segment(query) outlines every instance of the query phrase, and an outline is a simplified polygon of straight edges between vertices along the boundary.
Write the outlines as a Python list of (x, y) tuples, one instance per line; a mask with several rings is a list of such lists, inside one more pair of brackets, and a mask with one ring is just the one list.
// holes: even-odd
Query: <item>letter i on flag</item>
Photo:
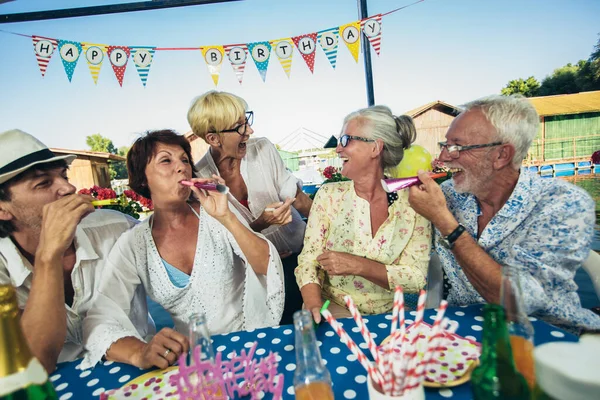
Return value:
[(316, 44), (317, 32), (314, 33), (301, 35), (292, 38), (298, 50), (301, 54), (305, 61), (311, 72), (314, 73), (314, 64), (315, 58)]
[(82, 50), (81, 44), (78, 42), (67, 41), (63, 40), (58, 40), (58, 47), (65, 71), (70, 83), (72, 78), (74, 70), (76, 66)]
[(110, 61), (114, 72), (121, 88), (124, 77), (124, 73), (125, 73), (128, 60), (130, 53), (129, 47), (123, 46), (109, 46), (107, 52)]
[(339, 28), (337, 27), (317, 32), (317, 39), (322, 49), (325, 53), (334, 70), (336, 66), (337, 53), (339, 40)]
[(360, 45), (360, 21), (356, 21), (351, 23), (343, 25), (339, 27), (339, 32), (356, 62), (358, 62), (358, 56)]
[(377, 55), (379, 56), (380, 52), (382, 32), (382, 17), (380, 13), (376, 15), (361, 21), (361, 26), (364, 34), (367, 38), (373, 47)]
[(130, 51), (132, 58), (144, 87), (146, 87), (147, 78), (148, 76), (150, 67), (152, 63), (155, 51), (155, 47), (150, 47), (138, 46), (136, 47), (130, 47)]
[(218, 84), (220, 71), (223, 60), (224, 52), (223, 46), (209, 46), (205, 47), (200, 48), (207, 65), (215, 86), (219, 85)]
[(266, 75), (269, 62), (270, 55), (271, 49), (271, 44), (265, 40), (264, 42), (256, 42), (247, 44), (250, 54), (253, 59), (261, 77), (264, 83), (266, 80)]
[(39, 68), (43, 78), (45, 75), (46, 70), (49, 62), (53, 54), (57, 47), (57, 39), (45, 38), (36, 36), (32, 36), (34, 49)]
[(242, 83), (245, 66), (247, 58), (247, 48), (246, 44), (232, 44), (228, 45), (225, 45), (224, 48), (225, 53), (230, 62), (238, 80), (240, 84)]
[(104, 60), (104, 54), (106, 51), (107, 45), (101, 44), (94, 44), (82, 42), (83, 51), (88, 64), (89, 69), (95, 84), (97, 84), (98, 77), (102, 64)]
[(270, 42), (273, 47), (282, 67), (288, 78), (290, 77), (291, 67), (292, 66), (293, 50), (294, 45), (291, 38), (286, 38), (282, 39), (274, 40)]

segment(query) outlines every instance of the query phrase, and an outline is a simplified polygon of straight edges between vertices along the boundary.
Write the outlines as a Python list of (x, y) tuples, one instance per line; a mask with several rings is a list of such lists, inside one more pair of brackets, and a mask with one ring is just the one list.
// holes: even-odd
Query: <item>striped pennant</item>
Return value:
[(270, 42), (279, 60), (282, 67), (288, 78), (290, 77), (293, 55), (293, 50), (294, 46), (293, 42), (291, 38), (285, 38), (283, 39), (273, 40)]
[(242, 84), (243, 76), (245, 68), (247, 57), (247, 44), (229, 44), (229, 45), (223, 45), (226, 56), (229, 60), (232, 67), (240, 84)]
[(145, 88), (146, 86), (147, 80), (155, 51), (155, 47), (140, 46), (130, 47), (129, 47), (132, 59), (135, 65), (139, 75), (142, 83)]
[(58, 40), (58, 48), (60, 56), (62, 60), (65, 71), (70, 82), (71, 82), (74, 70), (80, 57), (82, 51), (82, 47), (80, 43), (76, 42), (63, 40)]
[(107, 45), (101, 44), (94, 44), (90, 43), (82, 42), (83, 51), (89, 67), (90, 72), (95, 84), (97, 84), (98, 76), (104, 60), (104, 54), (107, 48)]
[(220, 45), (216, 46), (211, 46), (201, 47), (200, 49), (204, 58), (214, 83), (216, 87), (218, 84), (221, 66), (223, 62), (224, 50), (223, 46)]
[(382, 35), (382, 18), (381, 14), (377, 14), (377, 15), (361, 20), (361, 27), (365, 36), (369, 41), (373, 47), (375, 51), (378, 56), (380, 55), (381, 39)]
[(334, 70), (336, 66), (337, 53), (339, 40), (339, 27), (328, 29), (317, 32), (317, 39), (322, 49), (326, 55)]
[(42, 76), (44, 78), (47, 66), (53, 54), (57, 47), (57, 40), (55, 39), (39, 37), (40, 36), (32, 36), (34, 50), (36, 57)]

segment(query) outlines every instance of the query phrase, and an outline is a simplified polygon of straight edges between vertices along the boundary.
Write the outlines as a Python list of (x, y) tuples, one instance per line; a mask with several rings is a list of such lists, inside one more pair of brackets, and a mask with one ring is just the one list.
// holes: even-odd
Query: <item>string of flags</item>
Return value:
[(318, 46), (322, 49), (332, 68), (336, 69), (337, 55), (340, 39), (345, 45), (357, 63), (362, 37), (367, 39), (379, 57), (381, 49), (382, 27), (382, 17), (423, 1), (419, 1), (383, 14), (379, 14), (332, 28), (296, 36), (250, 43), (204, 46), (189, 48), (163, 48), (148, 46), (119, 46), (57, 39), (39, 36), (18, 35), (32, 37), (35, 56), (43, 78), (45, 75), (50, 61), (57, 50), (67, 76), (70, 83), (76, 66), (82, 55), (87, 62), (93, 81), (97, 84), (99, 73), (107, 58), (121, 87), (129, 60), (134, 64), (145, 88), (156, 51), (167, 50), (200, 50), (216, 87), (218, 85), (221, 68), (226, 59), (229, 62), (240, 85), (242, 83), (248, 57), (252, 59), (264, 83), (269, 63), (274, 54), (289, 79), (291, 72), (294, 49), (298, 52), (311, 72), (314, 73), (315, 56)]

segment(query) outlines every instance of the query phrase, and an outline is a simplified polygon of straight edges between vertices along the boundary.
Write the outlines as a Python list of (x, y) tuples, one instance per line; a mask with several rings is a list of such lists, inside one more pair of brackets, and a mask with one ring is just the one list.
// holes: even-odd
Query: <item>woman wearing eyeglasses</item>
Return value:
[(208, 153), (196, 164), (199, 177), (210, 177), (215, 174), (223, 178), (230, 189), (229, 198), (230, 203), (249, 224), (254, 231), (260, 232), (275, 245), (282, 259), (285, 279), (286, 302), (281, 323), (292, 323), (292, 313), (301, 307), (302, 301), (293, 273), (294, 269), (297, 265), (297, 256), (302, 247), (306, 225), (301, 216), (308, 217), (312, 202), (308, 196), (302, 192), (300, 183), (286, 167), (274, 145), (267, 138), (251, 138), (254, 113), (247, 110), (247, 104), (242, 98), (226, 92), (210, 91), (196, 98), (188, 112), (188, 121), (194, 133), (210, 145)]
[(417, 214), (408, 204), (408, 191), (386, 194), (381, 184), (385, 170), (399, 164), (403, 157), (403, 153), (416, 138), (416, 129), (410, 116), (393, 116), (391, 110), (384, 106), (374, 106), (351, 113), (345, 118), (336, 151), (343, 163), (341, 174), (352, 180), (322, 185), (315, 197), (305, 236), (304, 247), (295, 273), (306, 308), (312, 312), (315, 321), (321, 321), (320, 309), (325, 299), (331, 300), (330, 310), (336, 318), (349, 317), (350, 313), (345, 306), (344, 296), (350, 295), (362, 314), (376, 314), (392, 311), (394, 288), (401, 285), (405, 293), (416, 293), (425, 286), (431, 246), (431, 227), (429, 221)]

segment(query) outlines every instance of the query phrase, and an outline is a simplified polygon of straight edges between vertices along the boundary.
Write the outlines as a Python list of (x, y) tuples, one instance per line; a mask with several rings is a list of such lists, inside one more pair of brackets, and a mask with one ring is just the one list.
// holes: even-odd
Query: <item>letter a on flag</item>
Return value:
[(58, 48), (69, 82), (71, 82), (72, 76), (77, 63), (82, 51), (82, 47), (80, 43), (71, 41), (59, 40), (58, 43)]
[(343, 25), (339, 27), (339, 31), (343, 41), (345, 42), (349, 50), (357, 63), (358, 61), (358, 56), (360, 45), (360, 21), (356, 21), (351, 23)]

